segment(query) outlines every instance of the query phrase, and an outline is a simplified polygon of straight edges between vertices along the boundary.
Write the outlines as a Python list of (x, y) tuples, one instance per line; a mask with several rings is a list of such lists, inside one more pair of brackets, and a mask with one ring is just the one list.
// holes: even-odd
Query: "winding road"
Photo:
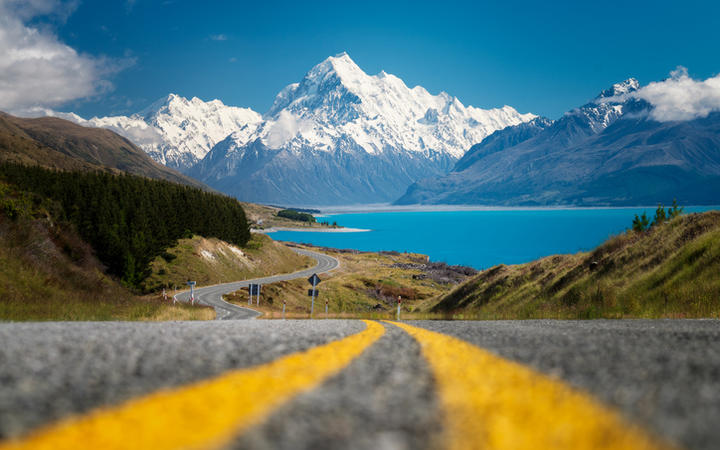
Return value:
[[(314, 267), (287, 274), (283, 274), (253, 279), (201, 287), (194, 290), (195, 300), (201, 304), (211, 306), (216, 310), (216, 320), (237, 320), (250, 319), (260, 316), (261, 313), (252, 309), (231, 304), (223, 300), (223, 296), (247, 287), (251, 284), (266, 284), (309, 277), (314, 273), (320, 274), (333, 270), (339, 266), (339, 261), (335, 258), (321, 253), (298, 249), (292, 249), (297, 253), (313, 258), (318, 262)], [(175, 299), (185, 302), (190, 301), (190, 292), (186, 291), (175, 295)]]

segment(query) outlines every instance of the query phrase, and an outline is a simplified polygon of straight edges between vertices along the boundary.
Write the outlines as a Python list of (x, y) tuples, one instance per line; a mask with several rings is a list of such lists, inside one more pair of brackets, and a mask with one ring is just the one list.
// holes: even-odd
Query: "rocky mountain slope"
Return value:
[(310, 70), (300, 82), (288, 86), (279, 93), (263, 121), (254, 131), (247, 128), (233, 134), (221, 142), (189, 173), (216, 188), (244, 200), (280, 204), (345, 204), (389, 201), (401, 194), (408, 185), (418, 178), (446, 173), (466, 150), (494, 131), (534, 119), (533, 114), (520, 114), (511, 107), (485, 110), (463, 105), (459, 100), (444, 93), (433, 95), (420, 86), (409, 88), (398, 78), (384, 72), (374, 76), (366, 75), (345, 53), (327, 59)]
[(542, 127), (530, 124), (512, 127), (497, 133), (470, 150), (449, 175), (417, 181), (396, 203), (401, 204), (560, 205), (642, 205), (672, 202), (673, 198), (685, 204), (715, 204), (720, 196), (720, 112), (691, 120), (659, 122), (650, 118), (651, 104), (628, 95), (639, 88), (637, 81), (630, 79), (603, 92), (588, 104), (569, 112), (552, 124), (544, 122)]

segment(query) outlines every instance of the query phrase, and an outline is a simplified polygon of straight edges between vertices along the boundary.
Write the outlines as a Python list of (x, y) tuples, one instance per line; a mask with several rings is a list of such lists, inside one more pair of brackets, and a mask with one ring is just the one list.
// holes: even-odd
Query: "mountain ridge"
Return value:
[(89, 170), (123, 172), (208, 189), (204, 184), (160, 164), (154, 161), (144, 152), (127, 139), (110, 130), (82, 126), (67, 120), (55, 117), (19, 118), (0, 111), (0, 161), (16, 162), (28, 165), (39, 165), (47, 168), (65, 170)]
[[(651, 119), (649, 113), (651, 105), (643, 100), (624, 95), (639, 88), (637, 80), (629, 79), (610, 88), (582, 107), (573, 109), (544, 129), (515, 142), (492, 153), (468, 152), (466, 162), (476, 153), (478, 157), (445, 176), (420, 180), (408, 188), (396, 204), (471, 204), (517, 206), (628, 206), (644, 204), (669, 203), (675, 198), (686, 204), (717, 204), (720, 184), (720, 113), (710, 113), (707, 117), (686, 121), (659, 122)], [(521, 128), (516, 126), (501, 131), (506, 135), (520, 134)], [(488, 143), (500, 138), (489, 136)]]

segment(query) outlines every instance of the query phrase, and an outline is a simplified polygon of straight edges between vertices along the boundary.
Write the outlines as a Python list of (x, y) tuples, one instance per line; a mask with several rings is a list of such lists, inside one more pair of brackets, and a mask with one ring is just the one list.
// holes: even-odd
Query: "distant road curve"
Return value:
[[(201, 287), (194, 290), (195, 300), (201, 304), (211, 306), (216, 310), (216, 320), (241, 320), (254, 318), (262, 314), (252, 309), (238, 306), (227, 302), (222, 299), (223, 295), (245, 288), (250, 284), (267, 284), (277, 282), (310, 277), (314, 272), (319, 274), (333, 270), (339, 266), (339, 262), (336, 258), (320, 253), (298, 249), (292, 249), (297, 253), (311, 257), (318, 262), (314, 267), (291, 273), (234, 282)], [(190, 291), (177, 294), (175, 298), (180, 301), (186, 302), (190, 301)]]

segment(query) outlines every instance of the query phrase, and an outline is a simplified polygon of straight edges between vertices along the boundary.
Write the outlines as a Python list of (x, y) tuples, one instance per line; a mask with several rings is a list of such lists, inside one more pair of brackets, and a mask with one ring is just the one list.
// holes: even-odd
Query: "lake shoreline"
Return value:
[(274, 227), (260, 230), (256, 229), (250, 230), (253, 232), (266, 234), (284, 231), (295, 232), (304, 232), (327, 233), (349, 233), (370, 232), (370, 229), (366, 229), (346, 227), (330, 228), (321, 228), (309, 227), (305, 228), (283, 227)]

